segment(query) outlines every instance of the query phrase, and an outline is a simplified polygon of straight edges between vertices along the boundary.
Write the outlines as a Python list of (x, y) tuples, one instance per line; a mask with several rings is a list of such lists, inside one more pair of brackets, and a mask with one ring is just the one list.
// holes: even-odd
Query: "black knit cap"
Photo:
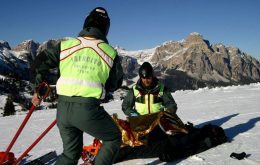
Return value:
[(144, 62), (139, 69), (139, 75), (142, 79), (143, 78), (153, 77), (153, 68), (149, 62)]
[(110, 25), (110, 20), (107, 11), (102, 7), (96, 7), (96, 8), (92, 10), (86, 18), (83, 27), (83, 29), (90, 27), (95, 27), (97, 28), (106, 36), (108, 33)]

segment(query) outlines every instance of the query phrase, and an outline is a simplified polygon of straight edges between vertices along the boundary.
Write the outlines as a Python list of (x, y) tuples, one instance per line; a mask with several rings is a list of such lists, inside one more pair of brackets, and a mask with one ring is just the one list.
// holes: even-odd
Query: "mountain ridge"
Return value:
[[(220, 43), (215, 44), (211, 44), (208, 40), (204, 39), (202, 35), (196, 32), (191, 32), (185, 39), (178, 41), (167, 41), (153, 48), (134, 51), (128, 51), (118, 46), (115, 47), (119, 54), (125, 75), (124, 80), (126, 86), (131, 86), (138, 78), (138, 67), (145, 61), (151, 62), (155, 69), (156, 76), (169, 86), (172, 91), (183, 89), (195, 89), (207, 86), (222, 86), (244, 84), (260, 82), (260, 61), (235, 47), (226, 46)], [(37, 54), (46, 48), (51, 47), (61, 41), (52, 39), (40, 44), (32, 40), (28, 40), (11, 49), (7, 41), (0, 41), (0, 49), (10, 54), (14, 54), (14, 56), (26, 63), (28, 63), (26, 68), (28, 69), (31, 63)], [(0, 51), (0, 63), (1, 61), (1, 56), (4, 57), (3, 51)]]

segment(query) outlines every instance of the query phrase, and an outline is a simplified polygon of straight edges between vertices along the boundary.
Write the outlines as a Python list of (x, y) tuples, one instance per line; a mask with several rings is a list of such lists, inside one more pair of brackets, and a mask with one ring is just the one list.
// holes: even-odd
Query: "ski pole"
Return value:
[(44, 132), (31, 144), (32, 145), (25, 150), (27, 151), (23, 151), (25, 152), (17, 159), (13, 165), (15, 165), (19, 164), (19, 163), (31, 150), (47, 133), (51, 130), (56, 123), (56, 120), (54, 120)]
[[(18, 130), (14, 136), (12, 140), (6, 150), (4, 155), (1, 160), (0, 163), (3, 163), (4, 160), (7, 155), (13, 146), (23, 129), (26, 124), (28, 121), (33, 112), (36, 108), (36, 106), (32, 105), (28, 113), (20, 126)], [(41, 98), (40, 97), (41, 100), (47, 97), (49, 93), (50, 90), (48, 84), (46, 82), (42, 82), (39, 86), (37, 90), (38, 93), (40, 94)], [(43, 93), (43, 90), (45, 86), (47, 89), (45, 93)]]

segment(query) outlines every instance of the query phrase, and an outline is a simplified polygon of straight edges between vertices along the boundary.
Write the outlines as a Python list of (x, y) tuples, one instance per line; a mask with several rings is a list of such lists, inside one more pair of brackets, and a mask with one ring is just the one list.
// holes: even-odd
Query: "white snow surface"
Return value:
[[(214, 88), (212, 89), (205, 88), (193, 91), (192, 90), (178, 91), (172, 94), (178, 105), (178, 109), (177, 113), (184, 123), (191, 122), (196, 126), (200, 127), (205, 124), (210, 123), (218, 125), (223, 127), (227, 135), (231, 141), (206, 151), (189, 157), (185, 159), (177, 160), (170, 163), (160, 162), (158, 158), (146, 159), (138, 159), (117, 163), (121, 165), (144, 164), (150, 164), (154, 165), (159, 164), (167, 164), (198, 165), (204, 164), (209, 165), (225, 165), (229, 164), (234, 165), (260, 164), (260, 110), (260, 83), (243, 86), (235, 86)], [(19, 157), (22, 153), (55, 118), (56, 113), (56, 109), (52, 109), (48, 110), (42, 110), (34, 112), (26, 126), (11, 151), (14, 152), (16, 157)], [(5, 151), (12, 138), (25, 116), (25, 114), (5, 117), (0, 117), (0, 151)], [(35, 148), (31, 150), (29, 160), (37, 157), (50, 151), (56, 150), (59, 155), (62, 151), (62, 144), (57, 127), (55, 126), (40, 142)], [(114, 101), (103, 105), (110, 114), (117, 113), (121, 119), (126, 119), (121, 109), (122, 100), (118, 99), (114, 99)], [(250, 155), (248, 159), (238, 160), (229, 157), (232, 152), (236, 152), (238, 153), (245, 152)], [(84, 144), (89, 146), (94, 138), (84, 133)]]

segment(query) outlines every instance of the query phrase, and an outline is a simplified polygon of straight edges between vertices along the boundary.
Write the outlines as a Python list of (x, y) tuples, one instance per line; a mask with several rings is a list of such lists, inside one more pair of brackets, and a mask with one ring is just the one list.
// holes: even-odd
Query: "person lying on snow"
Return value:
[(223, 129), (217, 125), (207, 124), (200, 128), (193, 127), (191, 123), (184, 125), (177, 115), (167, 112), (160, 112), (156, 113), (134, 117), (131, 117), (126, 121), (119, 119), (114, 115), (113, 118), (119, 127), (122, 133), (122, 137), (123, 145), (120, 150), (115, 162), (116, 163), (132, 159), (149, 158), (158, 158), (162, 161), (166, 162), (170, 162), (174, 160), (184, 158), (204, 151), (210, 148), (214, 147), (227, 141), (227, 138)]
[[(184, 124), (183, 123), (176, 114), (170, 113), (166, 111), (161, 112), (130, 117), (126, 120), (119, 119), (117, 115), (113, 114), (112, 118), (117, 125), (121, 132), (122, 138), (122, 144), (118, 154), (114, 163), (125, 161), (132, 159), (149, 158), (159, 158), (161, 161), (170, 162), (174, 160), (184, 158), (199, 153), (223, 143), (226, 142), (227, 138), (224, 131), (221, 127), (215, 125), (209, 124), (199, 128), (193, 127), (192, 123)], [(83, 147), (82, 158), (85, 163), (93, 162), (102, 143), (98, 139), (94, 139), (93, 145)]]

